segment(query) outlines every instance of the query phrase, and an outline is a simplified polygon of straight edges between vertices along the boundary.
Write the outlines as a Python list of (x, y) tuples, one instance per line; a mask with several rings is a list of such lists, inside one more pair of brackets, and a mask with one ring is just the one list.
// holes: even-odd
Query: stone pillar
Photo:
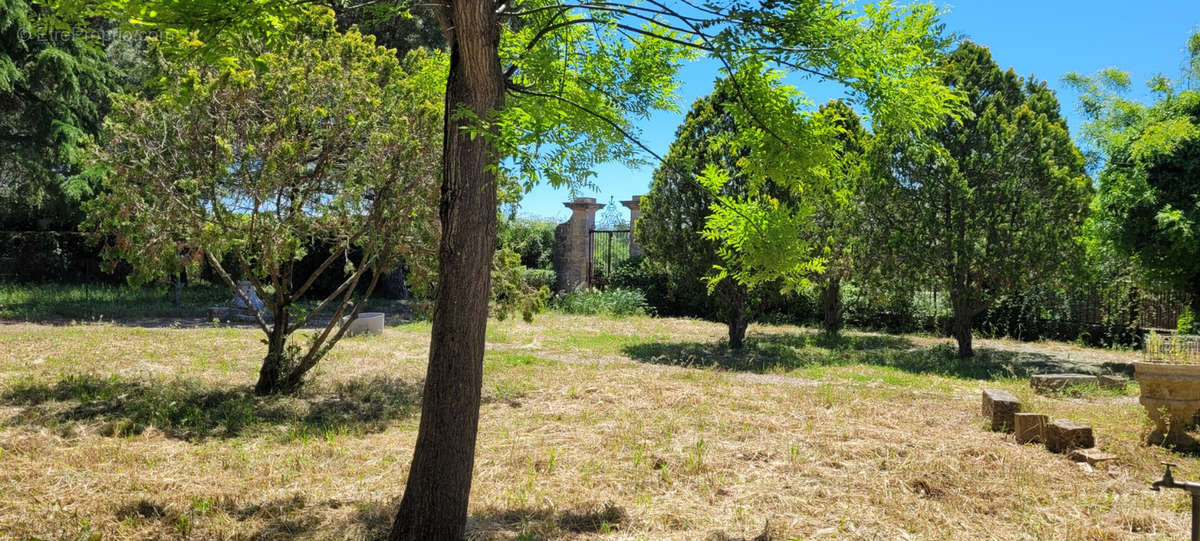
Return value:
[(563, 204), (572, 210), (572, 216), (568, 221), (558, 225), (555, 232), (554, 265), (559, 291), (571, 291), (581, 286), (586, 286), (590, 277), (590, 261), (589, 254), (590, 234), (595, 225), (595, 214), (605, 204), (597, 204), (595, 198), (576, 197), (573, 202)]
[(641, 215), (640, 204), (641, 195), (634, 195), (631, 200), (621, 202), (621, 204), (630, 210), (630, 228), (631, 232), (630, 241), (630, 256), (643, 255), (641, 247), (636, 241), (636, 224)]

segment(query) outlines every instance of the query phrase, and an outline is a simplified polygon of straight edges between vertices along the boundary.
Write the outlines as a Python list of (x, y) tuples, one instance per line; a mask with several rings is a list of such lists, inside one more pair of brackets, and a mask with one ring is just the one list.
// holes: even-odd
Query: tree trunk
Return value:
[(456, 0), (448, 4), (451, 52), (446, 98), (443, 169), (440, 212), (442, 226), (437, 285), (428, 366), (418, 435), (406, 488), (389, 536), (390, 540), (456, 541), (464, 537), (468, 500), (472, 478), (482, 381), (482, 370), (490, 284), (490, 267), (495, 247), (497, 201), (494, 171), (499, 157), (486, 137), (473, 137), (462, 129), (473, 121), (457, 112), (462, 107), (481, 117), (503, 106), (505, 86), (498, 54), (499, 30), (491, 0)]
[(822, 317), (822, 322), (825, 333), (829, 336), (833, 337), (838, 335), (842, 326), (842, 322), (840, 300), (840, 278), (832, 276), (821, 291), (820, 298)]
[(260, 369), (260, 375), (255, 387), (255, 394), (262, 396), (287, 392), (281, 386), (284, 376), (287, 336), (286, 331), (288, 323), (286, 308), (280, 308), (275, 311), (270, 335), (268, 337), (268, 352)]
[(731, 317), (728, 325), (729, 347), (733, 350), (741, 350), (744, 346), (744, 340), (749, 322), (749, 318), (744, 310), (737, 310)]
[(964, 307), (960, 307), (956, 305), (954, 308), (952, 327), (952, 333), (958, 344), (958, 356), (963, 359), (973, 357), (974, 353), (972, 346), (972, 326), (974, 314), (968, 309)]
[(173, 273), (172, 296), (172, 304), (174, 308), (179, 308), (181, 304), (181, 293), (183, 286), (182, 273)]
[(719, 284), (719, 292), (718, 301), (725, 306), (724, 317), (728, 330), (728, 343), (731, 350), (739, 350), (743, 348), (746, 332), (751, 319), (749, 311), (749, 294), (745, 287), (728, 279)]

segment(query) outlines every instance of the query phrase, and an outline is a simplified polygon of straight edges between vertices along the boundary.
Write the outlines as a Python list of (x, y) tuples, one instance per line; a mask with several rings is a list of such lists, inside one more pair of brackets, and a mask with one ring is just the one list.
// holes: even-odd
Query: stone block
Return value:
[(1053, 452), (1062, 453), (1077, 449), (1084, 449), (1094, 447), (1095, 443), (1091, 426), (1076, 423), (1065, 419), (1059, 419), (1047, 425), (1045, 429), (1046, 448)]
[(1126, 377), (1117, 375), (1102, 375), (1098, 377), (1098, 382), (1100, 387), (1106, 389), (1123, 389), (1128, 385), (1128, 380)]
[(1045, 442), (1044, 430), (1049, 421), (1048, 415), (1035, 413), (1016, 413), (1014, 416), (1014, 432), (1017, 443)]
[(982, 413), (990, 422), (990, 429), (1012, 432), (1014, 425), (1014, 414), (1020, 411), (1020, 403), (1017, 398), (1007, 391), (988, 389), (982, 392)]
[(1115, 460), (1116, 456), (1112, 454), (1103, 452), (1096, 448), (1074, 449), (1067, 457), (1074, 462), (1083, 462), (1092, 466), (1096, 466), (1104, 462)]
[(230, 317), (231, 309), (227, 307), (212, 307), (208, 309), (208, 321), (227, 321)]
[[(208, 309), (208, 321), (216, 320), (222, 322), (247, 323), (254, 323), (257, 321), (254, 312), (238, 308), (224, 307), (212, 307)], [(268, 314), (263, 314), (264, 318), (269, 322), (271, 319)]]
[(1062, 391), (1071, 386), (1084, 385), (1099, 385), (1098, 376), (1086, 374), (1038, 374), (1031, 376), (1030, 381), (1032, 387), (1037, 393)]

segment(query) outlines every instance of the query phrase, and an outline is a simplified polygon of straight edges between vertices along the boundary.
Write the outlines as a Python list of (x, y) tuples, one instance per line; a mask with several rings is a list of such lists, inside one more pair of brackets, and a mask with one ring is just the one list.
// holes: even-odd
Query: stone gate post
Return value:
[(572, 210), (572, 215), (568, 221), (558, 225), (555, 231), (555, 245), (553, 253), (553, 264), (557, 277), (558, 291), (571, 291), (581, 286), (586, 286), (589, 280), (589, 254), (590, 232), (595, 227), (595, 213), (606, 205), (597, 203), (595, 198), (578, 197), (563, 205)]
[(631, 232), (630, 241), (630, 256), (642, 255), (642, 249), (636, 241), (635, 230), (637, 221), (640, 217), (640, 200), (643, 195), (635, 195), (630, 200), (621, 202), (621, 204), (630, 210), (630, 228)]

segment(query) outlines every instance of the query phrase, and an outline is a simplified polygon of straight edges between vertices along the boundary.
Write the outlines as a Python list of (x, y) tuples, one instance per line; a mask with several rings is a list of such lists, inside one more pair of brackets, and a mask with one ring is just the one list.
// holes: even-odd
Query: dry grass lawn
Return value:
[[(1149, 425), (1132, 389), (1126, 394), (1089, 392), (1080, 397), (1036, 397), (1019, 377), (1024, 363), (1052, 362), (1057, 354), (1087, 361), (1088, 351), (1063, 345), (982, 344), (983, 357), (968, 364), (954, 362), (945, 340), (859, 335), (832, 345), (804, 328), (755, 326), (747, 354), (729, 355), (719, 347), (723, 326), (689, 320), (636, 318), (616, 319), (548, 314), (529, 324), (513, 321), (491, 323), (469, 532), (471, 539), (788, 539), (1151, 539), (1183, 537), (1188, 524), (1186, 493), (1148, 490), (1164, 459), (1180, 463), (1179, 479), (1200, 478), (1200, 460), (1141, 443)], [(97, 324), (56, 326), (0, 323), (0, 538), (85, 539), (364, 539), (383, 534), (403, 488), (417, 426), (429, 324), (415, 323), (389, 328), (383, 336), (350, 338), (337, 347), (300, 397), (261, 399), (249, 395), (263, 349), (255, 330), (243, 328), (144, 328)], [(1010, 436), (985, 431), (978, 396), (985, 387), (1009, 389), (1032, 409), (1094, 425), (1100, 447), (1119, 456), (1117, 464), (1089, 471), (1038, 446), (1017, 445)], [(1107, 361), (1130, 355), (1103, 351), (1096, 358)]]

